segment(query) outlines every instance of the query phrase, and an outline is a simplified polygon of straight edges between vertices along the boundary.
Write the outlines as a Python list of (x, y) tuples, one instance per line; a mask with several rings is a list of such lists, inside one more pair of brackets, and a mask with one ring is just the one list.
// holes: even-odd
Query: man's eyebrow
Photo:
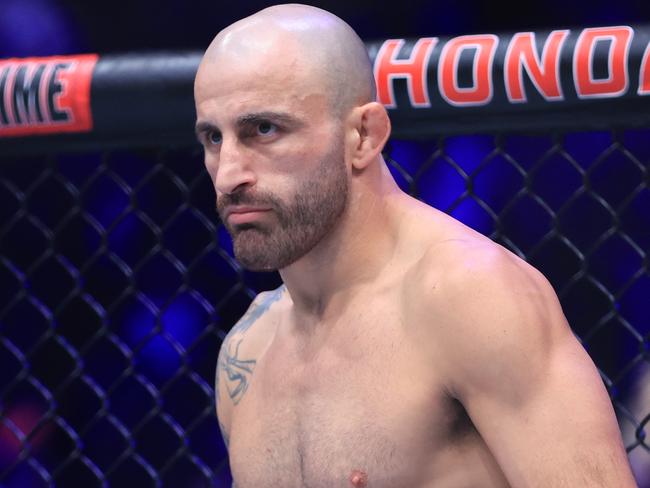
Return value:
[[(236, 120), (236, 126), (243, 127), (266, 121), (268, 121), (292, 127), (300, 127), (304, 123), (290, 114), (283, 112), (263, 111), (261, 112), (254, 112), (241, 115)], [(195, 126), (195, 133), (197, 138), (201, 143), (201, 135), (208, 132), (220, 132), (219, 128), (213, 123), (205, 121), (198, 121)]]
[(283, 112), (263, 111), (261, 112), (256, 112), (244, 114), (240, 116), (236, 119), (236, 124), (241, 127), (265, 121), (269, 121), (290, 126), (299, 126), (303, 123), (298, 119), (290, 114)]

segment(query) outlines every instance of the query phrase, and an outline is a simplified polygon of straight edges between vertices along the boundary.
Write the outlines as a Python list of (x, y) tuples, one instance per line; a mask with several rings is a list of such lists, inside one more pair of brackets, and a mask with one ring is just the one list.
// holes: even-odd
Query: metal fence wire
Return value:
[[(258, 291), (279, 286), (279, 275), (247, 272), (234, 261), (230, 241), (216, 215), (213, 191), (198, 148), (133, 150), (26, 158), (3, 158), (0, 162), (0, 487), (160, 486), (171, 487), (231, 486), (228, 464), (215, 416), (213, 384), (218, 349), (223, 338)], [(627, 448), (642, 486), (642, 471), (650, 462), (650, 355), (650, 130), (620, 130), (561, 134), (456, 136), (420, 141), (392, 141), (386, 151), (390, 167), (403, 190), (443, 210), (512, 250), (541, 270), (557, 290), (567, 318), (601, 372), (616, 411)]]

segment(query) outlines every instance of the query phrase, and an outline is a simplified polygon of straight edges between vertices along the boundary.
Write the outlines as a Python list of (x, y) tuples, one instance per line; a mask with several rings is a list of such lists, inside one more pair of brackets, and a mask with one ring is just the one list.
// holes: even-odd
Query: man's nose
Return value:
[(218, 193), (229, 194), (233, 193), (245, 187), (254, 185), (256, 181), (256, 175), (251, 166), (252, 158), (245, 148), (235, 141), (228, 141), (224, 140), (220, 151), (216, 174), (214, 176), (214, 185)]

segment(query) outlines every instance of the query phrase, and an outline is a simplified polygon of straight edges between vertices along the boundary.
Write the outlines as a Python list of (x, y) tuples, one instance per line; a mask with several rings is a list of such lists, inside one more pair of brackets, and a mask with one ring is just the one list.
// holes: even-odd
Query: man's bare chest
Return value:
[(331, 338), (319, 347), (301, 347), (291, 340), (275, 341), (258, 361), (249, 389), (233, 416), (231, 431), (231, 469), (239, 487), (351, 487), (355, 474), (370, 487), (419, 486), (428, 478), (429, 455), (442, 440), (451, 424), (448, 407), (442, 400), (434, 375), (426, 367), (397, 323), (380, 322), (372, 333), (351, 329), (347, 338)]

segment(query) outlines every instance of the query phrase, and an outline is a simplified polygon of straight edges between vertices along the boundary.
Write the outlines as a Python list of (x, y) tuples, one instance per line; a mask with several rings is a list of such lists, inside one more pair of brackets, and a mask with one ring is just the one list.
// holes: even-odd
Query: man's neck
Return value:
[(311, 322), (320, 322), (340, 313), (359, 290), (369, 283), (374, 282), (376, 278), (385, 268), (393, 256), (397, 243), (396, 221), (394, 217), (393, 202), (398, 197), (396, 191), (395, 192), (374, 193), (359, 201), (351, 203), (334, 231), (328, 235), (308, 254), (280, 272), (293, 303), (295, 312)]

